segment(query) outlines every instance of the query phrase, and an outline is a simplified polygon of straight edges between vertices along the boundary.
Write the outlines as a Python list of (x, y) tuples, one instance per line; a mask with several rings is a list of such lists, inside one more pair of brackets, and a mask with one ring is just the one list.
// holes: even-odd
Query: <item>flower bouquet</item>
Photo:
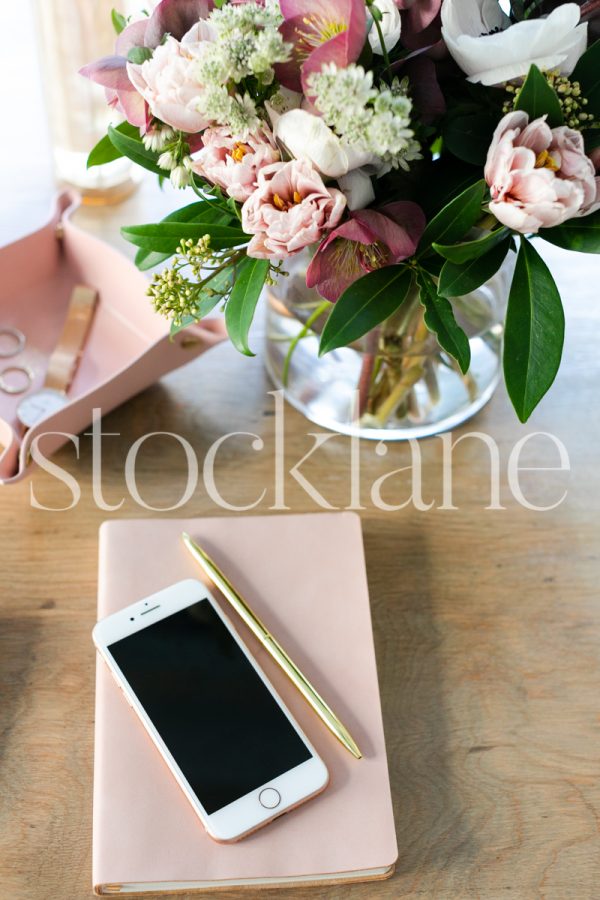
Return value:
[[(161, 222), (122, 228), (124, 237), (138, 247), (136, 264), (144, 270), (172, 260), (152, 281), (148, 291), (157, 310), (171, 318), (176, 331), (223, 307), (230, 340), (242, 353), (250, 354), (249, 330), (263, 285), (272, 285), (283, 316), (292, 317), (298, 328), (288, 333), (280, 380), (287, 382), (293, 355), (306, 337), (319, 349), (312, 361), (347, 347), (361, 359), (355, 377), (361, 423), (382, 428), (418, 413), (419, 385), (424, 385), (430, 408), (440, 400), (440, 373), (451, 372), (471, 394), (478, 389), (470, 369), (473, 341), (485, 331), (480, 289), (502, 271), (512, 275), (505, 316), (489, 332), (498, 347), (504, 318), (503, 369), (508, 392), (520, 421), (526, 421), (555, 378), (562, 354), (564, 319), (560, 296), (551, 274), (531, 239), (537, 235), (569, 251), (600, 252), (600, 190), (595, 164), (600, 162), (600, 41), (593, 42), (600, 0), (581, 4), (523, 0), (500, 4), (492, 0), (162, 0), (151, 14), (130, 22), (114, 11), (116, 54), (85, 66), (81, 73), (104, 86), (108, 102), (124, 117), (90, 153), (90, 167), (123, 155), (197, 197)], [(285, 274), (293, 272), (295, 299), (286, 299)]]

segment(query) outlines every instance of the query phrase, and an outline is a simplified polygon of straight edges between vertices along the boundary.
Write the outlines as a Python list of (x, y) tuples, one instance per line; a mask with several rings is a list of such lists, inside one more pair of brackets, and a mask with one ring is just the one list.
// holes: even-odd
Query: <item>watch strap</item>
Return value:
[(67, 392), (75, 376), (91, 325), (98, 298), (98, 292), (93, 288), (86, 285), (76, 285), (72, 292), (66, 320), (58, 342), (50, 358), (44, 383), (44, 387), (53, 389), (63, 393)]

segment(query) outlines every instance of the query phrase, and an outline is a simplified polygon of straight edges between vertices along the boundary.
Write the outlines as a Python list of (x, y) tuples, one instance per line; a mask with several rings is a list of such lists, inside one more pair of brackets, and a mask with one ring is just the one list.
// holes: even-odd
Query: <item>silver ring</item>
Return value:
[[(30, 389), (34, 379), (34, 373), (30, 367), (22, 365), (8, 365), (0, 373), (0, 390), (9, 395), (15, 395), (24, 393)], [(25, 375), (27, 382), (24, 386), (20, 386), (10, 385), (6, 380), (5, 375), (16, 372)]]
[(3, 351), (0, 348), (0, 358), (9, 358), (17, 355), (24, 350), (26, 343), (26, 338), (24, 333), (16, 327), (7, 326), (5, 327), (0, 327), (0, 338), (7, 336), (13, 339), (15, 343), (13, 347)]

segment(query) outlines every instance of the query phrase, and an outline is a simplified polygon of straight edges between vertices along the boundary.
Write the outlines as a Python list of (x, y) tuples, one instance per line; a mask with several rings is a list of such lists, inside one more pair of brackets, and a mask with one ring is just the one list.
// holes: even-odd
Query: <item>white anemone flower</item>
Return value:
[(280, 116), (274, 124), (274, 136), (294, 158), (307, 158), (322, 175), (333, 178), (338, 178), (359, 167), (373, 163), (376, 159), (372, 153), (359, 150), (343, 142), (325, 122), (322, 118), (302, 109), (291, 109)]
[(278, 90), (269, 100), (265, 102), (265, 107), (271, 123), (271, 127), (274, 128), (278, 119), (289, 110), (299, 108), (303, 99), (303, 94), (284, 87), (280, 86)]
[[(378, 9), (381, 14), (381, 19), (379, 23), (385, 48), (387, 52), (391, 51), (399, 41), (401, 32), (401, 19), (399, 10), (394, 1), (395, 0), (374, 0), (374, 6)], [(368, 36), (369, 43), (374, 53), (381, 55), (382, 51), (381, 43), (378, 30), (373, 20)]]
[(370, 175), (362, 168), (357, 168), (345, 175), (338, 178), (338, 185), (344, 194), (346, 198), (348, 209), (353, 210), (362, 209), (370, 205), (375, 199), (375, 194)]
[(558, 7), (545, 18), (531, 19), (512, 24), (496, 0), (445, 0), (442, 4), (442, 34), (450, 53), (471, 82), (479, 82), (485, 85), (498, 85), (515, 78), (526, 76), (531, 63), (544, 70), (557, 69), (564, 75), (570, 75), (587, 45), (587, 24), (580, 24), (580, 7), (574, 3), (566, 3)]

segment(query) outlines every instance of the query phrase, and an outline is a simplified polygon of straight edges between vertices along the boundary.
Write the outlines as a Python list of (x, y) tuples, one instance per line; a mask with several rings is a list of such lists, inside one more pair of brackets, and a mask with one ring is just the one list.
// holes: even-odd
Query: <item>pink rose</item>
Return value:
[(576, 216), (587, 215), (600, 205), (600, 179), (596, 178), (594, 164), (585, 154), (582, 135), (566, 126), (550, 129), (543, 117), (530, 122), (527, 114), (521, 110), (506, 115), (497, 126), (489, 149), (484, 173), (491, 192), (490, 210), (501, 223), (522, 233), (535, 233), (541, 228), (550, 228)]
[(257, 187), (257, 179), (259, 170), (280, 160), (280, 155), (270, 131), (265, 127), (259, 132), (251, 135), (243, 142), (235, 139), (227, 127), (210, 127), (202, 134), (203, 147), (193, 160), (192, 169), (211, 183), (219, 186), (231, 197), (241, 203), (247, 200)]
[(327, 188), (318, 173), (305, 158), (284, 163), (280, 162), (262, 168), (258, 174), (258, 187), (242, 206), (242, 226), (245, 232), (254, 235), (248, 247), (248, 255), (257, 258), (285, 258), (318, 241), (340, 221), (346, 202), (342, 191)]
[(181, 42), (170, 36), (154, 50), (152, 57), (141, 64), (127, 63), (127, 73), (132, 84), (147, 102), (152, 115), (174, 128), (191, 134), (203, 131), (209, 123), (198, 108), (203, 89), (196, 76), (197, 61), (211, 35), (209, 27), (204, 21), (199, 21), (184, 37)]

